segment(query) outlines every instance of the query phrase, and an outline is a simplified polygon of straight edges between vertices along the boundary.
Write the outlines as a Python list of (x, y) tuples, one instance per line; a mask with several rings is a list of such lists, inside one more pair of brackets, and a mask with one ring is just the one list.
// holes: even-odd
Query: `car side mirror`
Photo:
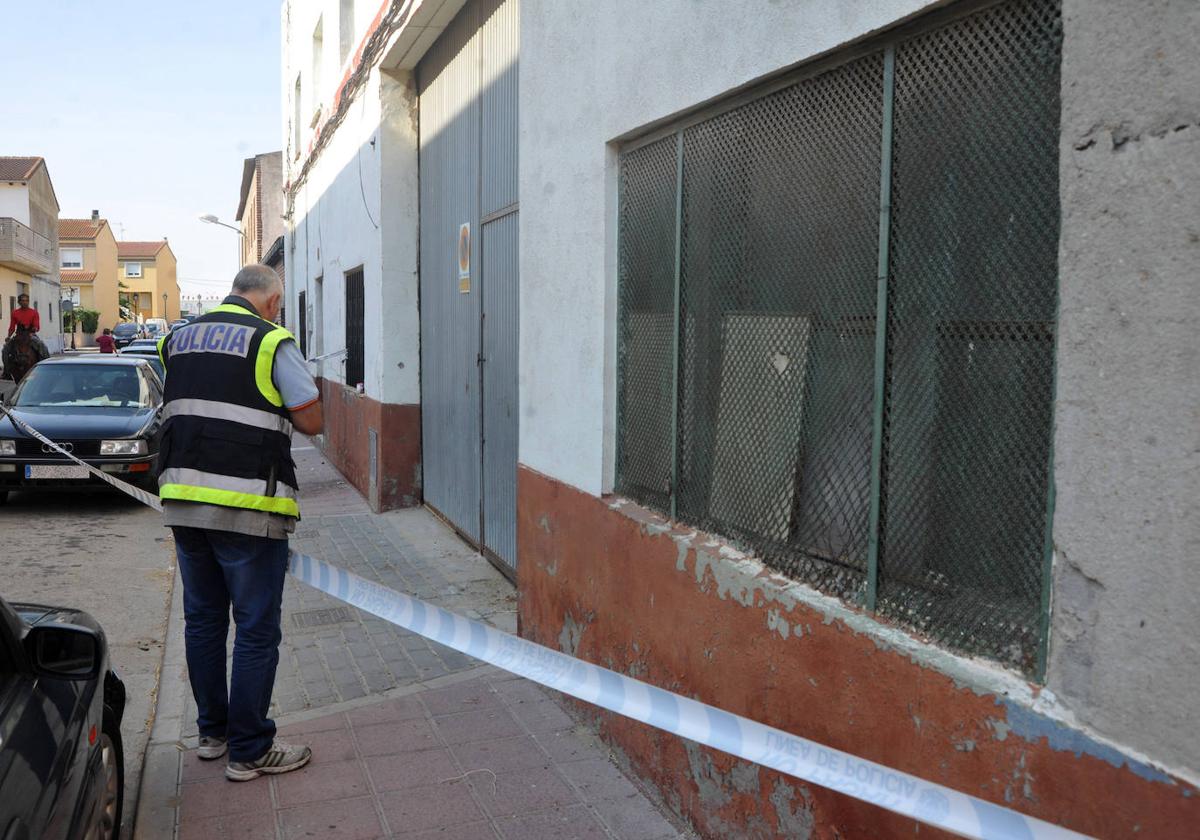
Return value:
[(49, 625), (32, 627), (24, 638), (24, 647), (35, 672), (39, 675), (57, 679), (74, 680), (92, 680), (98, 676), (101, 664), (101, 646), (99, 636), (94, 630), (73, 625)]

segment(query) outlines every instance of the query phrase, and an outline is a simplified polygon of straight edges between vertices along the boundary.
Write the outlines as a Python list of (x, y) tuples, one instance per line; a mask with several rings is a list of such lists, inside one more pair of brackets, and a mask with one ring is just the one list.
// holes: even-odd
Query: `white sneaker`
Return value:
[(197, 751), (198, 757), (202, 760), (214, 760), (223, 756), (227, 751), (227, 739), (222, 737), (208, 736), (199, 736), (199, 746)]
[(225, 772), (226, 778), (232, 781), (248, 781), (265, 774), (280, 774), (299, 769), (308, 763), (312, 755), (311, 749), (306, 746), (292, 746), (277, 739), (262, 757), (252, 762), (229, 762)]

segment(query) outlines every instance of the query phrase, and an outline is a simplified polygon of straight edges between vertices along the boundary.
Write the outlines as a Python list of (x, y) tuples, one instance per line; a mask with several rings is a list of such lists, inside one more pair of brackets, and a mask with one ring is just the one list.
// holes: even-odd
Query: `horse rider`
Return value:
[(18, 296), (18, 307), (12, 311), (7, 333), (6, 340), (11, 338), (18, 328), (23, 328), (31, 334), (31, 339), (39, 359), (46, 359), (49, 355), (48, 349), (37, 334), (40, 329), (40, 316), (37, 310), (29, 307), (29, 294), (23, 293)]

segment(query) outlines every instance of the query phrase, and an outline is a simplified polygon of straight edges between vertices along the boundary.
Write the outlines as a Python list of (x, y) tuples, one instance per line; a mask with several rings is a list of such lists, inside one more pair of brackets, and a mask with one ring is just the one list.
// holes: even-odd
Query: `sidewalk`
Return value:
[[(272, 707), (282, 737), (313, 746), (314, 757), (308, 768), (282, 776), (234, 784), (223, 779), (224, 761), (202, 762), (195, 756), (195, 715), (183, 657), (182, 585), (176, 586), (154, 729), (147, 755), (135, 835), (138, 840), (209, 838), (329, 838), (625, 838), (647, 840), (685, 836), (659, 806), (619, 770), (593, 732), (573, 720), (555, 693), (358, 611), (289, 577), (284, 596), (284, 635)], [(295, 449), (304, 515), (292, 545), (366, 577), (514, 633), (516, 593), (506, 579), (426, 509), (375, 514), (308, 442), (297, 438)]]

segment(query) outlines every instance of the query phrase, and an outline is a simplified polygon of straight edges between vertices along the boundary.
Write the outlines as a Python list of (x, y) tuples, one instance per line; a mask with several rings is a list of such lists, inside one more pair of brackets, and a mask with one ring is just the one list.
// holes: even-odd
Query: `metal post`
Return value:
[(874, 611), (876, 607), (878, 584), (882, 486), (883, 482), (883, 441), (884, 407), (886, 395), (886, 366), (892, 155), (892, 144), (895, 56), (894, 46), (889, 44), (884, 50), (879, 233), (877, 285), (873, 434), (872, 447), (869, 535), (866, 590), (863, 604), (867, 610)]
[(670, 514), (672, 519), (677, 518), (678, 480), (678, 427), (680, 358), (681, 298), (682, 197), (683, 183), (683, 133), (681, 129), (677, 134), (676, 188), (674, 260), (672, 384), (671, 405), (671, 465), (670, 488)]

